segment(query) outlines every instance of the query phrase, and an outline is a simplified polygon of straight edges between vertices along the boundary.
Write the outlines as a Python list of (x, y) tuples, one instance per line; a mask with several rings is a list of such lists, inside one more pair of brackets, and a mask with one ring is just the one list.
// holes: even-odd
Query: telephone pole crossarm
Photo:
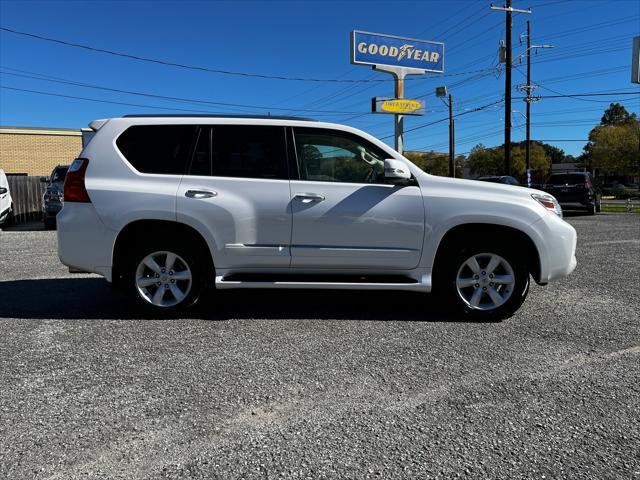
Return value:
[(529, 9), (517, 9), (510, 7), (512, 6), (502, 7), (491, 5), (490, 5), (491, 10), (496, 10), (508, 12), (513, 13), (522, 13), (531, 14), (533, 10)]

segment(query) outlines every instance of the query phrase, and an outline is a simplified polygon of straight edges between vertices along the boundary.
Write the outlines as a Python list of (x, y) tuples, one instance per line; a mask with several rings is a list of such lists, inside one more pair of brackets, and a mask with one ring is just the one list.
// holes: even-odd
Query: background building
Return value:
[(55, 166), (61, 164), (70, 164), (79, 154), (82, 148), (82, 131), (78, 129), (48, 128), (33, 127), (0, 127), (0, 168), (8, 174), (25, 174), (33, 176), (40, 176), (49, 175)]

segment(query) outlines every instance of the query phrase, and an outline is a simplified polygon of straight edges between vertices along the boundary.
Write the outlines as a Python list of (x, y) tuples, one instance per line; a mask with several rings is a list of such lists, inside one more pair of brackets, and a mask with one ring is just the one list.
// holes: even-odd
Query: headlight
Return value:
[(556, 213), (559, 217), (563, 217), (562, 209), (557, 201), (554, 197), (550, 195), (536, 194), (532, 194), (531, 197), (547, 209)]

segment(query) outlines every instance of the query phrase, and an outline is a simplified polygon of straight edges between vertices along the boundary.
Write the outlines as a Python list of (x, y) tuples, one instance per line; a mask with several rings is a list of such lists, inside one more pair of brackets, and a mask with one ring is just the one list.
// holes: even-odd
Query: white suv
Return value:
[(96, 272), (131, 294), (139, 303), (162, 310), (190, 306), (213, 289), (252, 288), (356, 289), (426, 292), (436, 290), (453, 305), (477, 319), (508, 317), (521, 305), (528, 291), (530, 274), (540, 285), (565, 276), (575, 268), (576, 231), (564, 221), (556, 199), (543, 192), (519, 187), (428, 175), (375, 137), (346, 126), (286, 117), (147, 116), (143, 115), (94, 121), (90, 126), (97, 133), (68, 170), (64, 188), (64, 207), (57, 217), (59, 259), (73, 271)]

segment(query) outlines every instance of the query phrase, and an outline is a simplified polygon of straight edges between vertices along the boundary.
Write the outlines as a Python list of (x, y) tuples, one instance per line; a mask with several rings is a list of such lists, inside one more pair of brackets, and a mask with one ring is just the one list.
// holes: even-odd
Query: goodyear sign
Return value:
[(387, 35), (365, 32), (354, 30), (351, 34), (351, 63), (355, 64), (378, 65), (383, 65), (395, 67), (404, 67), (420, 69), (430, 72), (440, 73), (444, 72), (444, 44), (440, 42), (434, 42)]
[(408, 115), (424, 115), (424, 102), (419, 100), (411, 99), (395, 99), (375, 97), (372, 100), (372, 113), (388, 113)]

